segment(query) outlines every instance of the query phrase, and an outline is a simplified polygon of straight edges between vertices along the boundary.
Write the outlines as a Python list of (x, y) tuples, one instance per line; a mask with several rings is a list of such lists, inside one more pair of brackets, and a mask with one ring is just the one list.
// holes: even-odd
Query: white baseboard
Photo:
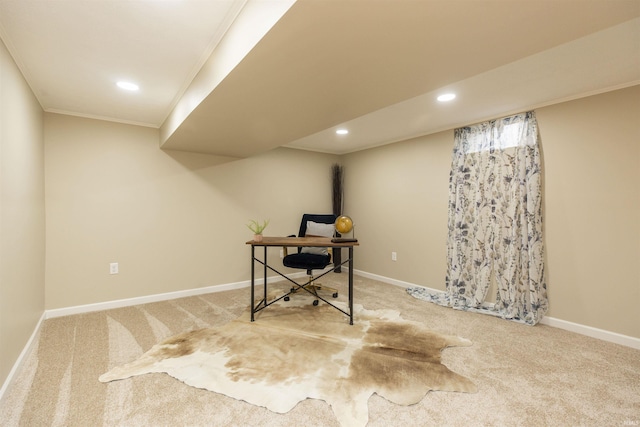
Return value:
[(46, 310), (45, 315), (47, 319), (65, 316), (119, 308), (180, 298), (205, 294), (210, 293), (243, 288), (249, 286), (250, 282), (247, 281), (215, 286), (211, 286), (186, 290), (151, 295), (110, 301), (55, 309)]
[[(168, 300), (212, 293), (238, 289), (249, 287), (251, 283), (249, 280), (245, 281), (185, 290), (125, 299), (69, 307), (57, 309), (45, 310), (45, 319), (105, 310)], [(278, 276), (267, 277), (267, 283), (274, 283), (283, 279)], [(301, 277), (305, 275), (304, 273), (294, 273), (288, 276), (294, 278)], [(256, 285), (263, 285), (263, 279), (256, 278)]]
[(35, 338), (39, 332), (43, 323), (45, 319), (45, 313), (43, 313), (37, 323), (30, 337), (22, 351), (18, 357), (11, 370), (2, 385), (0, 389), (0, 399), (1, 401), (5, 392), (13, 381), (14, 377), (22, 365), (33, 345)]
[[(600, 329), (550, 317), (543, 317), (539, 324), (550, 326), (591, 337), (636, 349), (640, 349), (640, 338), (628, 336), (613, 332)], [(442, 290), (433, 289), (428, 287), (373, 274), (358, 270), (354, 270), (354, 273), (364, 277), (405, 288), (414, 287), (421, 287), (433, 292), (442, 292)]]
[(366, 272), (354, 269), (354, 274), (367, 278), (383, 282), (389, 284), (405, 288), (414, 287), (419, 287), (424, 288), (430, 291), (437, 292), (443, 292), (442, 290), (438, 290), (422, 285), (417, 285), (413, 283), (398, 280)]
[(540, 324), (558, 328), (594, 338), (618, 344), (640, 350), (640, 338), (628, 336), (613, 332), (600, 329), (550, 317), (544, 317), (540, 322)]

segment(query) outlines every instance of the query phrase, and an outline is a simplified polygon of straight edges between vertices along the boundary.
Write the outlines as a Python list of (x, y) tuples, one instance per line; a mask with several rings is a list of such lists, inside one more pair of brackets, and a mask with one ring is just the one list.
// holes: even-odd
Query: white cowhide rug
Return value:
[(407, 405), (418, 403), (429, 390), (476, 392), (476, 386), (469, 380), (451, 371), (441, 363), (441, 349), (450, 346), (470, 346), (471, 342), (462, 338), (437, 334), (420, 323), (403, 320), (395, 310), (367, 310), (355, 304), (354, 325), (349, 325), (347, 317), (328, 305), (312, 306), (310, 298), (298, 294), (288, 302), (279, 302), (256, 314), (256, 321), (251, 323), (248, 311), (239, 318), (220, 327), (191, 331), (170, 338), (152, 348), (135, 361), (112, 369), (98, 378), (103, 383), (143, 374), (164, 372), (191, 386), (209, 390), (264, 407), (278, 413), (286, 413), (306, 398), (322, 399), (330, 405), (342, 426), (365, 426), (368, 421), (368, 400), (374, 392), (396, 404)]

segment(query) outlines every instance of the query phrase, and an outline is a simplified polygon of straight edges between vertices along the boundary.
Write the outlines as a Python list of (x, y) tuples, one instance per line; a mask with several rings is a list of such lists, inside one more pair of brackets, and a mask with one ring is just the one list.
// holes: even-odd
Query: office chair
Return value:
[[(338, 292), (335, 288), (326, 287), (314, 282), (313, 274), (313, 270), (324, 269), (331, 263), (331, 255), (330, 248), (308, 247), (299, 247), (297, 253), (287, 254), (287, 248), (284, 248), (285, 254), (283, 260), (283, 264), (287, 267), (306, 270), (309, 283), (303, 287), (309, 290), (318, 297), (317, 290), (327, 290), (331, 292), (334, 299), (338, 297)], [(334, 233), (334, 223), (337, 216), (330, 214), (304, 214), (300, 226), (298, 237), (312, 236), (333, 237)], [(313, 301), (313, 305), (318, 305), (318, 299)], [(291, 288), (292, 293), (296, 292), (298, 288)], [(285, 301), (289, 301), (289, 297), (285, 297)]]

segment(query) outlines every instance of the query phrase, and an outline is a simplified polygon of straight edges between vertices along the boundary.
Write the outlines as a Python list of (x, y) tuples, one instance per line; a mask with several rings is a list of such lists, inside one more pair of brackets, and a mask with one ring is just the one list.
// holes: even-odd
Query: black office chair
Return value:
[[(303, 286), (317, 296), (318, 296), (317, 290), (327, 290), (332, 292), (333, 298), (338, 298), (338, 290), (314, 282), (313, 275), (313, 270), (320, 270), (326, 268), (331, 262), (331, 255), (330, 248), (306, 247), (299, 247), (297, 253), (289, 254), (285, 251), (285, 255), (283, 259), (283, 264), (287, 267), (307, 270), (309, 284)], [(337, 216), (331, 214), (304, 214), (300, 226), (298, 237), (312, 236), (333, 237), (334, 233), (334, 224)], [(296, 292), (298, 288), (291, 288), (291, 292)], [(312, 304), (318, 305), (317, 298)], [(286, 296), (285, 300), (290, 299)]]

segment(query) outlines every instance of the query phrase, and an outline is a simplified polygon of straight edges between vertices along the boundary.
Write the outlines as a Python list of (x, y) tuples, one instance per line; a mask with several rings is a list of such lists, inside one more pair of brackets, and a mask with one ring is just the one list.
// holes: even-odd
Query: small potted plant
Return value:
[(261, 242), (263, 237), (262, 233), (269, 223), (269, 220), (266, 220), (261, 223), (257, 221), (253, 220), (252, 219), (248, 225), (247, 223), (247, 227), (254, 233), (254, 241), (259, 242)]

